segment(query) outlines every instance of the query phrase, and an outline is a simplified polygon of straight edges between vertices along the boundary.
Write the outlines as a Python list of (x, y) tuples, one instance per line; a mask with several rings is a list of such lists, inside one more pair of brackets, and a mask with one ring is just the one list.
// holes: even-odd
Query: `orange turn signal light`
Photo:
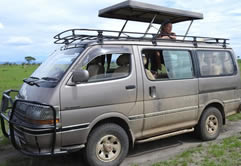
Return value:
[[(31, 122), (29, 123), (42, 125), (47, 125), (54, 124), (54, 120), (37, 120), (29, 119), (27, 120)], [(56, 119), (56, 124), (59, 123), (59, 119)]]

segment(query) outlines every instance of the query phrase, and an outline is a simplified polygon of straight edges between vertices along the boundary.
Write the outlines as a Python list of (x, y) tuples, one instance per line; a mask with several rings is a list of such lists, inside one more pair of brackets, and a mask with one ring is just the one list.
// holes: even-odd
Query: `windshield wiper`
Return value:
[[(40, 86), (36, 81), (40, 79), (36, 77), (30, 77), (28, 78), (23, 80), (23, 82), (28, 84), (28, 85), (32, 86), (36, 85), (37, 87), (41, 87)], [(32, 79), (37, 79), (35, 81), (29, 80), (29, 78)]]
[(28, 78), (35, 79), (40, 80), (38, 79), (40, 78), (32, 76)]
[(58, 79), (53, 77), (42, 77), (41, 79), (49, 81), (58, 81)]

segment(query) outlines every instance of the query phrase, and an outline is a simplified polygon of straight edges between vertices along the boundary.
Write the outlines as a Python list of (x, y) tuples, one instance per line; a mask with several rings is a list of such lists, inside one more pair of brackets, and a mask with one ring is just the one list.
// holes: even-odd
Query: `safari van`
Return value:
[[(228, 39), (220, 38), (193, 36), (188, 36), (188, 32), (193, 21), (204, 18), (201, 13), (187, 11), (163, 7), (134, 1), (124, 1), (124, 2), (108, 7), (99, 11), (99, 16), (109, 18), (126, 20), (120, 31), (92, 29), (70, 29), (56, 35), (54, 43), (61, 45), (60, 49), (54, 52), (30, 77), (23, 80), (24, 82), (20, 90), (6, 90), (3, 94), (1, 108), (1, 127), (4, 135), (10, 139), (13, 146), (24, 154), (36, 156), (55, 155), (77, 151), (83, 148), (88, 164), (92, 166), (115, 166), (120, 164), (128, 154), (128, 150), (136, 144), (155, 140), (189, 132), (196, 132), (202, 140), (212, 140), (217, 138), (222, 127), (226, 122), (226, 117), (240, 111), (240, 74), (235, 54), (229, 45)], [(176, 40), (157, 38), (161, 28), (157, 28), (157, 33), (149, 33), (150, 28), (160, 25), (167, 19), (173, 24), (185, 21), (190, 21), (190, 25), (185, 35), (176, 35)], [(137, 21), (149, 24), (145, 33), (124, 31), (127, 21)], [(159, 54), (159, 65), (155, 58)], [(9, 123), (9, 129), (4, 125)]]

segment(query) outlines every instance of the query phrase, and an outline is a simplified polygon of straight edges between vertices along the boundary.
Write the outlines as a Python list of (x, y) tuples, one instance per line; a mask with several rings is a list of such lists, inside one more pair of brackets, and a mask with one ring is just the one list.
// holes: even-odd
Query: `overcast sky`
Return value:
[[(1, 8), (0, 13), (0, 62), (5, 62), (24, 61), (24, 56), (33, 56), (39, 61), (45, 60), (49, 54), (59, 47), (53, 44), (53, 36), (62, 31), (71, 28), (94, 28), (119, 30), (124, 22), (120, 20), (111, 20), (102, 18), (98, 18), (98, 10), (107, 7), (116, 3), (122, 2), (122, 0), (90, 0), (88, 1), (78, 0), (0, 0), (0, 4)], [(241, 48), (240, 44), (241, 40), (241, 0), (166, 0), (140, 0), (138, 1), (174, 8), (204, 13), (204, 20), (199, 21), (195, 21), (190, 31), (190, 35), (192, 35), (230, 38), (231, 45), (236, 53), (237, 57), (241, 55)], [(189, 22), (179, 24), (175, 24), (172, 30), (178, 34), (184, 34)], [(144, 31), (147, 25), (132, 23), (127, 25), (127, 30), (132, 31)]]

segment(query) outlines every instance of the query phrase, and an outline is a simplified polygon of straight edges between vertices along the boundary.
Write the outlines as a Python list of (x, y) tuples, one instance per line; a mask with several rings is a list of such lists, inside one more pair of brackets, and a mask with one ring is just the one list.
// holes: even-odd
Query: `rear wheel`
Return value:
[(129, 146), (129, 140), (127, 135), (124, 129), (118, 125), (110, 123), (106, 124), (104, 124), (94, 129), (91, 133), (88, 140), (86, 147), (86, 159), (90, 166), (116, 166), (120, 164), (124, 159), (126, 156), (128, 152)]
[(206, 141), (216, 139), (219, 135), (222, 127), (223, 121), (222, 116), (220, 112), (217, 108), (213, 107), (208, 107), (210, 108), (207, 108), (201, 117), (201, 118), (197, 127), (197, 131), (199, 136), (201, 139)]

